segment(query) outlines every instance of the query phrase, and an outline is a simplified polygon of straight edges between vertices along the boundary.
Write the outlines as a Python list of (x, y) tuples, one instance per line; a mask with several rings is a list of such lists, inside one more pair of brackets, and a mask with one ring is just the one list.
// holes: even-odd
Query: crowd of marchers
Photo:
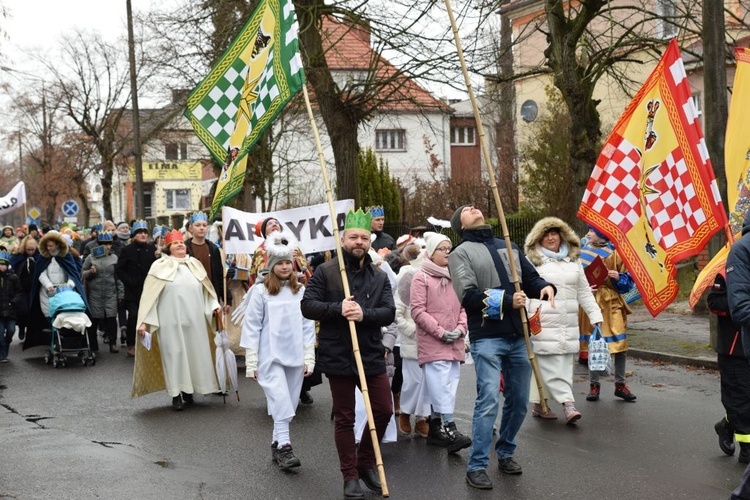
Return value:
[[(271, 458), (283, 470), (302, 465), (292, 446), (290, 425), (299, 405), (314, 403), (310, 390), (326, 377), (332, 396), (333, 440), (339, 457), (344, 498), (365, 498), (360, 481), (371, 491), (382, 492), (373, 436), (369, 430), (354, 351), (355, 335), (378, 443), (397, 440), (396, 435), (414, 435), (453, 454), (467, 448), (466, 481), (472, 488), (491, 489), (490, 459), (495, 457), (499, 474), (522, 474), (523, 466), (515, 460), (516, 437), (527, 414), (545, 421), (579, 425), (584, 415), (572, 389), (575, 363), (590, 364), (589, 403), (604, 397), (603, 381), (614, 375), (613, 396), (632, 403), (637, 399), (626, 382), (628, 294), (635, 286), (612, 242), (592, 226), (582, 240), (566, 222), (551, 216), (538, 221), (521, 246), (496, 237), (479, 209), (465, 204), (454, 212), (449, 225), (459, 239), (456, 245), (438, 228), (393, 237), (383, 232), (385, 216), (382, 206), (347, 212), (340, 238), (340, 255), (333, 251), (304, 255), (290, 232), (273, 216), (258, 222), (254, 230), (262, 242), (252, 255), (224, 255), (220, 222), (211, 224), (203, 211), (189, 214), (184, 228), (149, 227), (145, 221), (103, 223), (82, 234), (71, 227), (4, 227), (0, 239), (0, 362), (5, 362), (16, 331), (25, 348), (61, 349), (55, 333), (71, 325), (58, 322), (58, 298), (71, 291), (81, 296), (85, 309), (84, 327), (79, 328), (88, 350), (97, 355), (100, 337), (114, 355), (123, 347), (134, 360), (133, 397), (165, 390), (177, 412), (195, 403), (194, 396), (225, 392), (221, 373), (216, 372), (217, 328), (227, 330), (231, 353), (245, 358), (245, 374), (263, 389), (272, 421)], [(738, 324), (732, 321), (726, 281), (732, 282), (729, 267), (709, 295), (710, 308), (721, 316), (719, 352), (726, 417), (715, 425), (723, 452), (735, 454), (735, 436), (740, 445), (740, 463), (750, 460), (750, 441), (745, 418), (749, 391), (738, 388), (747, 369)], [(473, 363), (477, 383), (471, 430), (458, 428), (454, 415), (462, 363)], [(589, 343), (593, 351), (603, 344), (608, 355), (604, 367), (588, 359)], [(533, 372), (525, 336), (529, 335), (538, 373)], [(600, 278), (591, 278), (596, 265), (603, 270)]]

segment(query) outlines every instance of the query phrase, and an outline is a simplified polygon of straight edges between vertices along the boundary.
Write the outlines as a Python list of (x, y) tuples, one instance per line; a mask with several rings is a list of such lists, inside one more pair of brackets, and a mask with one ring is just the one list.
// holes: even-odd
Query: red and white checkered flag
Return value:
[(646, 306), (653, 315), (664, 309), (677, 295), (676, 263), (701, 251), (713, 235), (724, 227), (727, 221), (703, 137), (698, 117), (677, 43), (673, 40), (654, 70), (621, 116), (607, 140), (594, 168), (578, 213), (579, 217), (611, 239), (637, 286)]
[(706, 221), (707, 217), (695, 192), (694, 184), (681, 150), (676, 148), (667, 157), (646, 179), (647, 185), (652, 187), (660, 195), (651, 197), (646, 207), (648, 216), (655, 238), (661, 247), (668, 249), (680, 242), (689, 240)]
[(583, 198), (583, 203), (614, 223), (623, 232), (629, 231), (640, 218), (639, 193), (640, 160), (642, 155), (635, 146), (622, 137), (612, 137), (602, 150), (591, 176), (592, 181)]

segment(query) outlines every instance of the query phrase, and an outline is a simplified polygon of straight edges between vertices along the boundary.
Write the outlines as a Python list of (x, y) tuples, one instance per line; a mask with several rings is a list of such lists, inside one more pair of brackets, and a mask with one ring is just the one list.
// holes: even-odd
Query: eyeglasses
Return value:
[(437, 248), (436, 251), (439, 251), (448, 254), (451, 252), (451, 248), (449, 247), (440, 247), (442, 248)]

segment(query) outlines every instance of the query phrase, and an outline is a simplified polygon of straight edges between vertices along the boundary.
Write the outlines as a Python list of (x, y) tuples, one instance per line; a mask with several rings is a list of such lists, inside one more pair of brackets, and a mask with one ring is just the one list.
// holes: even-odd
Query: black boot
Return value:
[(740, 442), (740, 452), (738, 458), (738, 463), (746, 464), (750, 463), (750, 443)]
[(447, 423), (443, 429), (450, 442), (447, 446), (448, 453), (455, 453), (462, 449), (467, 448), (471, 445), (472, 441), (469, 437), (463, 435), (458, 431), (454, 422)]
[(181, 411), (183, 408), (183, 401), (180, 395), (178, 395), (172, 398), (172, 406), (173, 410), (177, 411)]
[(714, 428), (719, 437), (719, 447), (725, 454), (731, 456), (735, 454), (734, 434), (733, 430), (726, 419), (727, 418), (721, 418), (723, 419), (715, 424)]
[(429, 432), (427, 438), (427, 443), (433, 445), (444, 447), (450, 446), (451, 442), (450, 438), (446, 434), (440, 418), (430, 417), (429, 422)]

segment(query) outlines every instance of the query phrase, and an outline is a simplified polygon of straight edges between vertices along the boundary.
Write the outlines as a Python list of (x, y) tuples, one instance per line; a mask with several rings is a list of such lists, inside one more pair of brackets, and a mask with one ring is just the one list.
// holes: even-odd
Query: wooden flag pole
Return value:
[[(486, 166), (491, 187), (505, 241), (509, 264), (516, 293), (521, 291), (520, 283), (516, 269), (512, 249), (512, 245), (493, 169), (490, 155), (477, 102), (469, 76), (453, 11), (449, 0), (445, 0), (446, 6), (463, 75), (470, 99), (477, 127), (483, 159)], [(547, 413), (547, 407), (537, 361), (531, 345), (526, 311), (524, 306), (521, 315), (524, 336), (528, 354), (540, 396), (540, 403), (543, 413)]]
[[(383, 497), (389, 497), (385, 473), (370, 401), (369, 394), (354, 321), (348, 320), (353, 351), (366, 412), (378, 473), (381, 483)], [(336, 246), (337, 255), (345, 297), (351, 296), (340, 242), (338, 227), (330, 183), (328, 179), (325, 161), (318, 131), (309, 98), (306, 85), (302, 85), (302, 89), (307, 110), (315, 140), (327, 198)]]

